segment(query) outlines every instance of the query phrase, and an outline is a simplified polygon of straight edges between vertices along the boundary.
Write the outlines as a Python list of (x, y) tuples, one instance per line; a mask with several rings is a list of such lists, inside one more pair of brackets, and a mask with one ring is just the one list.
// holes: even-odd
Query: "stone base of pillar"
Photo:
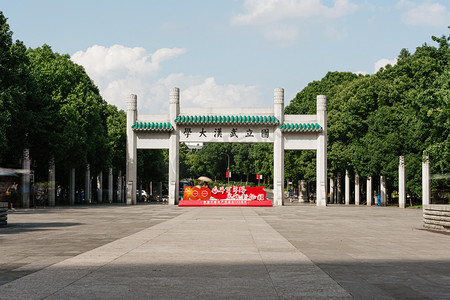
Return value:
[(307, 194), (307, 184), (306, 180), (299, 180), (298, 184), (299, 188), (299, 193), (298, 202), (301, 203), (309, 203), (309, 200)]

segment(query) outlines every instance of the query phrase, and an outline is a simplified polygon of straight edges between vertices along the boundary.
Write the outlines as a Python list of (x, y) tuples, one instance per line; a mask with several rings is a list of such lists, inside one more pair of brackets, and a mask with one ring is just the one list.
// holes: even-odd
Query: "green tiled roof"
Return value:
[(280, 127), (281, 130), (287, 132), (318, 132), (322, 131), (322, 127), (319, 124), (315, 123), (283, 123)]
[(184, 116), (179, 116), (175, 119), (175, 123), (180, 124), (254, 124), (258, 125), (259, 124), (264, 125), (268, 124), (273, 125), (279, 124), (279, 120), (273, 116), (244, 116), (240, 115), (236, 116), (210, 115), (196, 116), (192, 116), (182, 115)]
[(136, 130), (151, 131), (170, 131), (174, 130), (173, 126), (168, 122), (137, 122), (132, 125), (132, 129)]

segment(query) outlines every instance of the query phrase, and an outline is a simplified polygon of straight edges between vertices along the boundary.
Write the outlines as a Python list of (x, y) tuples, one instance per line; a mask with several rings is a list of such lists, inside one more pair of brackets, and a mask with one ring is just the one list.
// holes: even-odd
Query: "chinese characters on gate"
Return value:
[(208, 132), (203, 126), (199, 131), (194, 131), (190, 127), (184, 128), (184, 132), (182, 132), (187, 139), (191, 136), (197, 135), (198, 138), (204, 137), (208, 137), (221, 138), (225, 135), (229, 135), (230, 138), (237, 138), (241, 137), (248, 138), (254, 138), (258, 133), (262, 139), (269, 138), (270, 132), (268, 128), (264, 128), (260, 130), (261, 131), (252, 129), (242, 130), (238, 128), (231, 128), (230, 131), (223, 131), (222, 128), (216, 128), (212, 131)]
[(220, 194), (224, 195), (225, 194), (226, 195), (226, 199), (235, 200), (256, 200), (261, 201), (265, 200), (265, 195), (261, 193), (257, 194), (251, 193), (247, 193), (247, 190), (245, 186), (220, 187), (214, 186), (211, 192), (214, 195)]

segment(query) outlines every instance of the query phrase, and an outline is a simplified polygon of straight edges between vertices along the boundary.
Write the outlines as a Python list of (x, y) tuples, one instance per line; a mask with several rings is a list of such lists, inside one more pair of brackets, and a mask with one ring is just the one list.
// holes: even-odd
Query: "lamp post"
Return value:
[(229, 154), (227, 153), (222, 152), (221, 154), (223, 154), (227, 156), (228, 158), (227, 172), (228, 176), (227, 175), (228, 181), (228, 186), (229, 184), (229, 180), (230, 176), (229, 175), (231, 174), (229, 174), (230, 158)]

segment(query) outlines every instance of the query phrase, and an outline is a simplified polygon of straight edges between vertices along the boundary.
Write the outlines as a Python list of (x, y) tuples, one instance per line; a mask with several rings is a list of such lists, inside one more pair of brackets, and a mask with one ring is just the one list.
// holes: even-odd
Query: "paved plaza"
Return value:
[(163, 205), (95, 205), (75, 207), (60, 207), (45, 209), (19, 209), (8, 214), (8, 227), (0, 227), (0, 299), (298, 299), (336, 298), (344, 299), (450, 299), (450, 235), (422, 229), (422, 211), (418, 209), (401, 209), (393, 207), (339, 206), (318, 207), (311, 205), (290, 205), (268, 208), (220, 207), (185, 208)]

